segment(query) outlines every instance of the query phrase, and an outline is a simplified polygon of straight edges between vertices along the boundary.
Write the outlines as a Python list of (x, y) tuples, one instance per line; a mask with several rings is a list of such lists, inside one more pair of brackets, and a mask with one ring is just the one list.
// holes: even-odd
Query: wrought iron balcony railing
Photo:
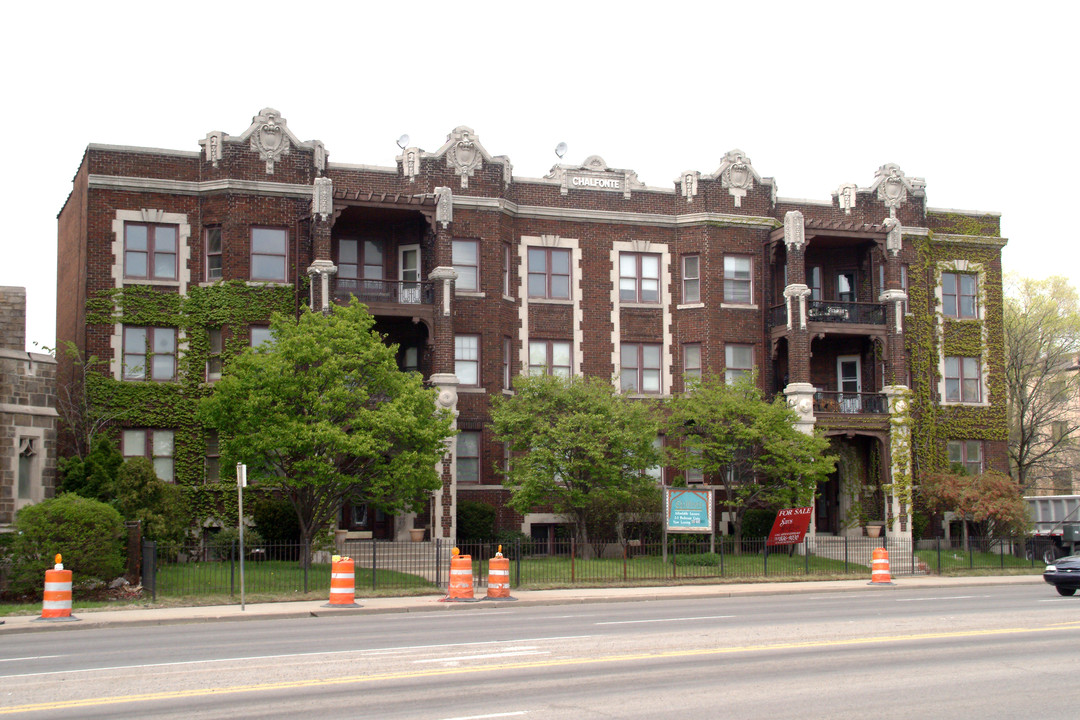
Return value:
[(888, 402), (886, 396), (880, 393), (862, 393), (827, 391), (820, 391), (814, 394), (814, 411), (819, 412), (849, 414), (888, 414)]
[(807, 321), (814, 322), (883, 325), (885, 321), (885, 305), (880, 303), (865, 303), (813, 300), (808, 302), (807, 311)]
[(417, 304), (430, 305), (434, 303), (434, 294), (433, 283), (428, 281), (414, 282), (363, 279), (335, 278), (333, 294), (336, 300), (347, 300), (351, 295), (366, 303), (377, 302), (403, 304)]

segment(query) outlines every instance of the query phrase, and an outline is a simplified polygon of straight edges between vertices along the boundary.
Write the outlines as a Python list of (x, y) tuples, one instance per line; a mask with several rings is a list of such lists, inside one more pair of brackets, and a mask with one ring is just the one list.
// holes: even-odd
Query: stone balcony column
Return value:
[[(446, 453), (435, 468), (442, 482), (441, 488), (435, 492), (431, 532), (431, 539), (439, 538), (448, 540), (452, 543), (456, 541), (456, 435), (446, 440)], [(432, 374), (428, 381), (437, 388), (436, 407), (451, 412), (453, 419), (453, 429), (457, 429), (457, 388), (460, 382), (454, 373)]]
[(889, 536), (911, 538), (911, 526), (910, 521), (913, 479), (912, 474), (912, 455), (910, 401), (910, 391), (905, 385), (890, 385), (882, 388), (882, 393), (887, 397), (890, 417), (889, 450), (889, 483), (894, 490), (886, 496), (889, 519), (899, 521), (894, 525), (889, 523)]

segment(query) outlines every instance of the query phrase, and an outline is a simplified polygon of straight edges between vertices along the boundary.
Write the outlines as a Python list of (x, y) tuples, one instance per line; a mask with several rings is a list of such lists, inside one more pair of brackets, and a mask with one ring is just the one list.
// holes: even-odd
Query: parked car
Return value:
[(1072, 596), (1080, 587), (1080, 555), (1073, 555), (1057, 559), (1046, 567), (1043, 574), (1044, 580), (1054, 586), (1059, 594), (1065, 596)]

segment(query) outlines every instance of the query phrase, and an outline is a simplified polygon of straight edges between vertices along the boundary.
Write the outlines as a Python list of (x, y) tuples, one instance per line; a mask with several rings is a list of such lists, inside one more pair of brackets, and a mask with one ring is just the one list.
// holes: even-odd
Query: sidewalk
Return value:
[(893, 585), (872, 585), (866, 580), (809, 581), (615, 588), (583, 588), (512, 591), (513, 601), (443, 602), (435, 595), (408, 597), (356, 598), (359, 608), (329, 608), (324, 601), (308, 601), (247, 604), (243, 611), (239, 604), (195, 607), (97, 609), (80, 611), (76, 602), (72, 613), (79, 621), (59, 622), (37, 621), (36, 616), (1, 617), (0, 634), (89, 628), (118, 625), (139, 626), (165, 625), (220, 621), (237, 621), (384, 613), (482, 610), (510, 606), (649, 601), (675, 599), (718, 598), (744, 596), (814, 594), (844, 592), (898, 592), (936, 588), (964, 588), (1027, 584), (1045, 584), (1040, 575), (950, 577), (928, 576), (894, 578)]

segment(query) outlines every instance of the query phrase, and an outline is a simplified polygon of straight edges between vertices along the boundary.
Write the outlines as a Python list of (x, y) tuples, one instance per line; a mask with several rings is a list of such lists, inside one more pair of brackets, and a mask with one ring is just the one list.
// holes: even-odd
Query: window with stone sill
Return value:
[(125, 458), (144, 457), (150, 460), (158, 477), (168, 482), (174, 482), (174, 434), (173, 430), (149, 429), (124, 429), (122, 436), (122, 453)]
[(223, 280), (222, 227), (207, 227), (204, 232), (204, 257), (205, 279), (208, 283)]
[(452, 243), (452, 265), (458, 276), (455, 285), (456, 290), (470, 292), (478, 292), (480, 288), (479, 281), (479, 240), (464, 240), (454, 239)]
[(455, 340), (455, 373), (461, 385), (468, 387), (479, 387), (480, 347), (480, 335), (456, 335)]
[(528, 275), (528, 293), (530, 298), (553, 299), (570, 299), (571, 271), (571, 257), (569, 249), (542, 247), (529, 247), (527, 253)]
[(753, 265), (752, 258), (746, 256), (726, 255), (724, 259), (724, 302), (734, 304), (752, 304), (753, 293), (752, 282), (752, 273)]
[(253, 281), (278, 282), (282, 283), (287, 282), (288, 238), (288, 231), (282, 228), (252, 227), (251, 233), (250, 278)]
[(623, 343), (620, 350), (621, 360), (620, 385), (621, 391), (632, 393), (657, 394), (661, 392), (661, 345), (649, 343)]
[(650, 253), (621, 252), (619, 259), (620, 278), (619, 283), (619, 297), (621, 302), (642, 303), (656, 304), (660, 302), (659, 290), (660, 266), (660, 254)]
[(206, 442), (204, 472), (204, 478), (206, 483), (217, 483), (220, 479), (220, 446), (219, 435), (216, 430), (208, 430), (206, 437)]
[(732, 384), (740, 378), (750, 375), (753, 371), (754, 365), (754, 347), (750, 345), (725, 344), (725, 380), (726, 384)]
[(942, 272), (941, 277), (942, 305), (942, 314), (946, 317), (961, 319), (977, 319), (977, 275), (973, 273), (964, 273)]
[(700, 256), (696, 255), (687, 255), (682, 257), (682, 302), (685, 304), (699, 303), (701, 300), (700, 285)]
[(177, 359), (177, 349), (176, 330), (172, 328), (139, 327), (125, 326), (123, 330), (123, 365), (122, 378), (126, 381), (170, 381), (176, 379)]
[(950, 356), (945, 358), (944, 366), (945, 388), (945, 401), (959, 403), (979, 403), (981, 399), (981, 370), (979, 358), (973, 357)]
[(689, 384), (692, 380), (700, 380), (702, 376), (701, 343), (688, 343), (683, 346), (683, 374), (684, 386)]
[(970, 475), (979, 475), (983, 470), (983, 462), (982, 443), (978, 441), (948, 441), (947, 446), (948, 461), (952, 472), (965, 472)]
[(178, 236), (178, 229), (176, 225), (162, 225), (146, 223), (124, 222), (124, 279), (172, 281), (177, 280)]
[(209, 343), (208, 356), (206, 367), (206, 378), (208, 382), (215, 382), (221, 379), (223, 361), (222, 360), (223, 345), (222, 332), (221, 328), (210, 328), (208, 331), (208, 339)]
[(550, 375), (565, 378), (570, 377), (572, 365), (571, 358), (571, 343), (567, 341), (531, 340), (529, 344), (529, 375)]
[(457, 482), (461, 484), (478, 484), (481, 478), (480, 464), (481, 431), (461, 431), (457, 436)]

